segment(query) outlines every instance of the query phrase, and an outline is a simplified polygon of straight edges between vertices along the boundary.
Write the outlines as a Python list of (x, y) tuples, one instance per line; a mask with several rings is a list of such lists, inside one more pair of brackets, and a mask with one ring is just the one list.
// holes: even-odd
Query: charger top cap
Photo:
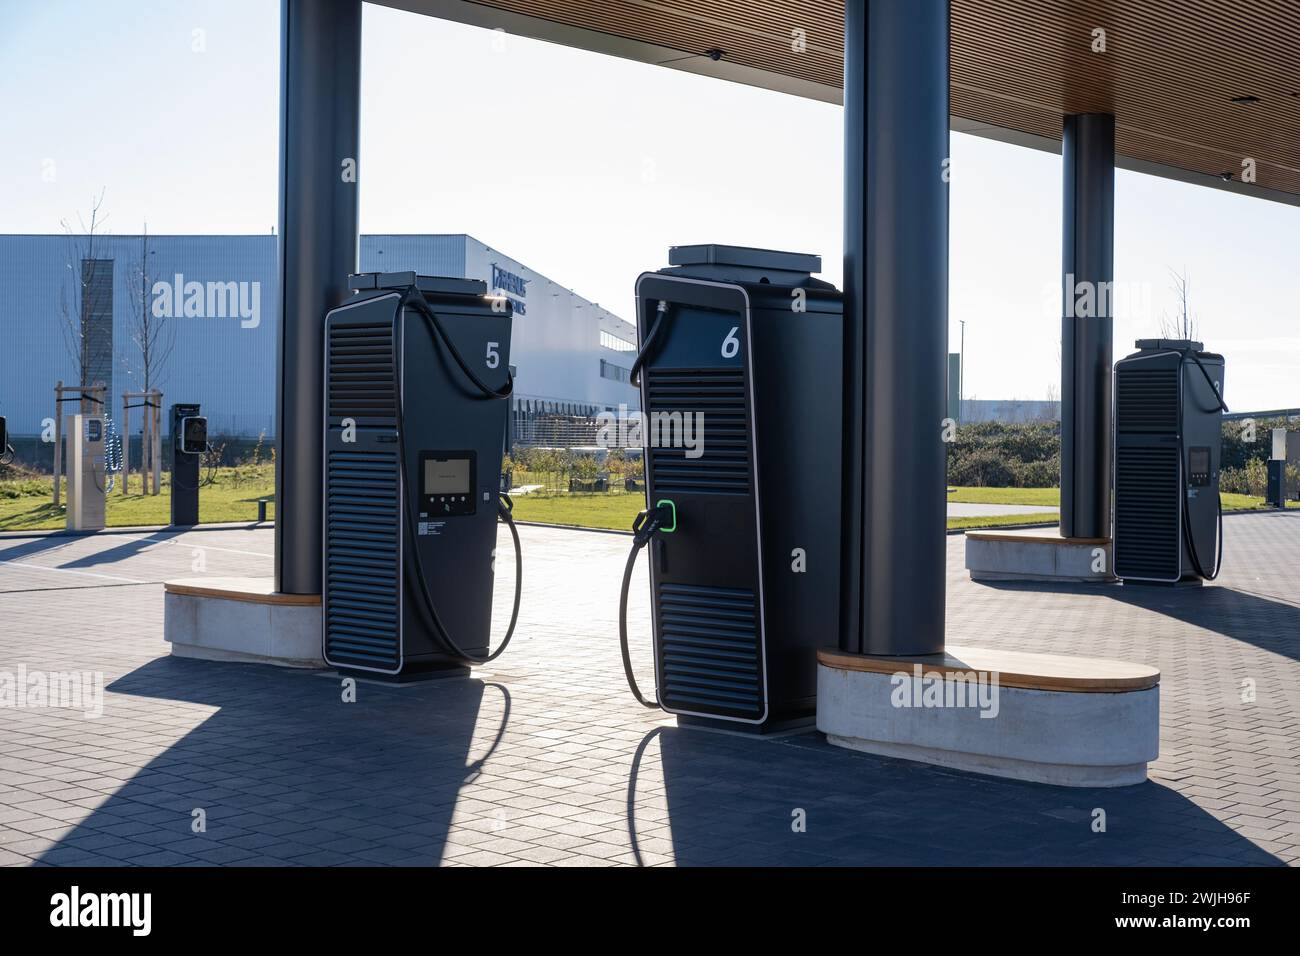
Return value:
[(348, 288), (354, 291), (379, 290), (406, 290), (414, 287), (425, 294), (440, 295), (486, 295), (487, 283), (482, 280), (418, 275), (413, 271), (385, 273), (377, 272), (351, 274), (348, 278)]
[(1203, 342), (1187, 339), (1146, 338), (1136, 340), (1135, 347), (1142, 350), (1167, 350), (1205, 352)]
[(821, 257), (816, 255), (718, 244), (699, 244), (669, 247), (669, 264), (674, 266), (704, 264), (727, 265), (794, 272), (817, 273), (821, 271)]

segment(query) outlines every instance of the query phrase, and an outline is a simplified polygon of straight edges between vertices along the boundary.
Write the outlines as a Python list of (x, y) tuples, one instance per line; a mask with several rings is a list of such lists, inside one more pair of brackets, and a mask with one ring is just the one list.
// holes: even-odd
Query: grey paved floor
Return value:
[[(998, 781), (829, 748), (815, 734), (760, 740), (678, 727), (633, 703), (622, 682), (614, 619), (619, 574), (628, 539), (605, 534), (524, 527), (526, 593), (516, 647), (478, 677), (398, 688), (363, 682), (357, 703), (342, 704), (337, 678), (265, 667), (171, 659), (162, 640), (162, 580), (174, 576), (270, 573), (272, 544), (269, 530), (0, 540), (0, 670), (102, 670), (107, 688), (102, 718), (54, 708), (0, 710), (0, 864), (712, 864), (1275, 864), (1300, 862), (1300, 515), (1259, 515), (1226, 518), (1228, 561), (1218, 585), (1188, 592), (974, 586), (962, 570), (960, 537), (949, 538), (950, 641), (1147, 660), (1162, 668), (1162, 755), (1144, 786), (1110, 791), (1072, 790)], [(645, 635), (646, 589), (637, 589), (632, 614)], [(1095, 808), (1106, 810), (1106, 833), (1091, 831)], [(806, 833), (791, 832), (796, 810), (806, 811)], [(196, 810), (206, 815), (206, 833), (191, 832)], [(637, 667), (650, 673), (644, 637)]]

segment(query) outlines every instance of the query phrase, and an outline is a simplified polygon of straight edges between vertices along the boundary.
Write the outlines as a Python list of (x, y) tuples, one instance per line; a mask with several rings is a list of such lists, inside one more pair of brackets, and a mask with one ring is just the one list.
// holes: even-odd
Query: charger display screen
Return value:
[(206, 450), (207, 440), (207, 421), (205, 417), (199, 416), (185, 416), (181, 423), (181, 451), (190, 454), (201, 454)]
[(476, 454), (472, 451), (439, 451), (427, 450), (420, 453), (419, 486), (422, 517), (432, 518), (471, 515), (476, 512)]
[(468, 458), (459, 458), (439, 459), (430, 457), (424, 461), (424, 480), (423, 491), (425, 495), (465, 495), (471, 492), (470, 462)]
[(1211, 457), (1209, 447), (1193, 447), (1188, 450), (1188, 468), (1190, 484), (1196, 487), (1204, 487), (1210, 484)]

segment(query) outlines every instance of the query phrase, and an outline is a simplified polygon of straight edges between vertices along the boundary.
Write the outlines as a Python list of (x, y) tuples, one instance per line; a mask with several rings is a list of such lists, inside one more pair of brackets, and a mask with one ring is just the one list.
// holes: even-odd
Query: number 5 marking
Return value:
[(496, 369), (499, 365), (500, 357), (497, 349), (500, 343), (496, 342), (487, 342), (486, 363), (488, 369)]

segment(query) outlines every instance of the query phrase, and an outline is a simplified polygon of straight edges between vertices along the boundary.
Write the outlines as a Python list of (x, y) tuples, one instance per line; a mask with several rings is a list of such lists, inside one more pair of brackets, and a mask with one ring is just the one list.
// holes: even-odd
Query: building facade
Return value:
[[(279, 312), (276, 236), (98, 236), (91, 247), (85, 239), (53, 235), (0, 235), (0, 322), (5, 332), (0, 360), (0, 411), (14, 436), (35, 436), (54, 414), (54, 383), (77, 384), (84, 367), (90, 381), (107, 384), (113, 418), (120, 417), (123, 391), (161, 388), (165, 402), (199, 402), (214, 436), (273, 438)], [(480, 279), (515, 303), (510, 363), (517, 369), (512, 418), (518, 431), (539, 420), (589, 418), (601, 411), (638, 407), (638, 394), (627, 379), (635, 349), (636, 327), (512, 258), (467, 235), (373, 235), (360, 238), (361, 271), (402, 271)], [(153, 354), (147, 382), (142, 343), (150, 340)]]

